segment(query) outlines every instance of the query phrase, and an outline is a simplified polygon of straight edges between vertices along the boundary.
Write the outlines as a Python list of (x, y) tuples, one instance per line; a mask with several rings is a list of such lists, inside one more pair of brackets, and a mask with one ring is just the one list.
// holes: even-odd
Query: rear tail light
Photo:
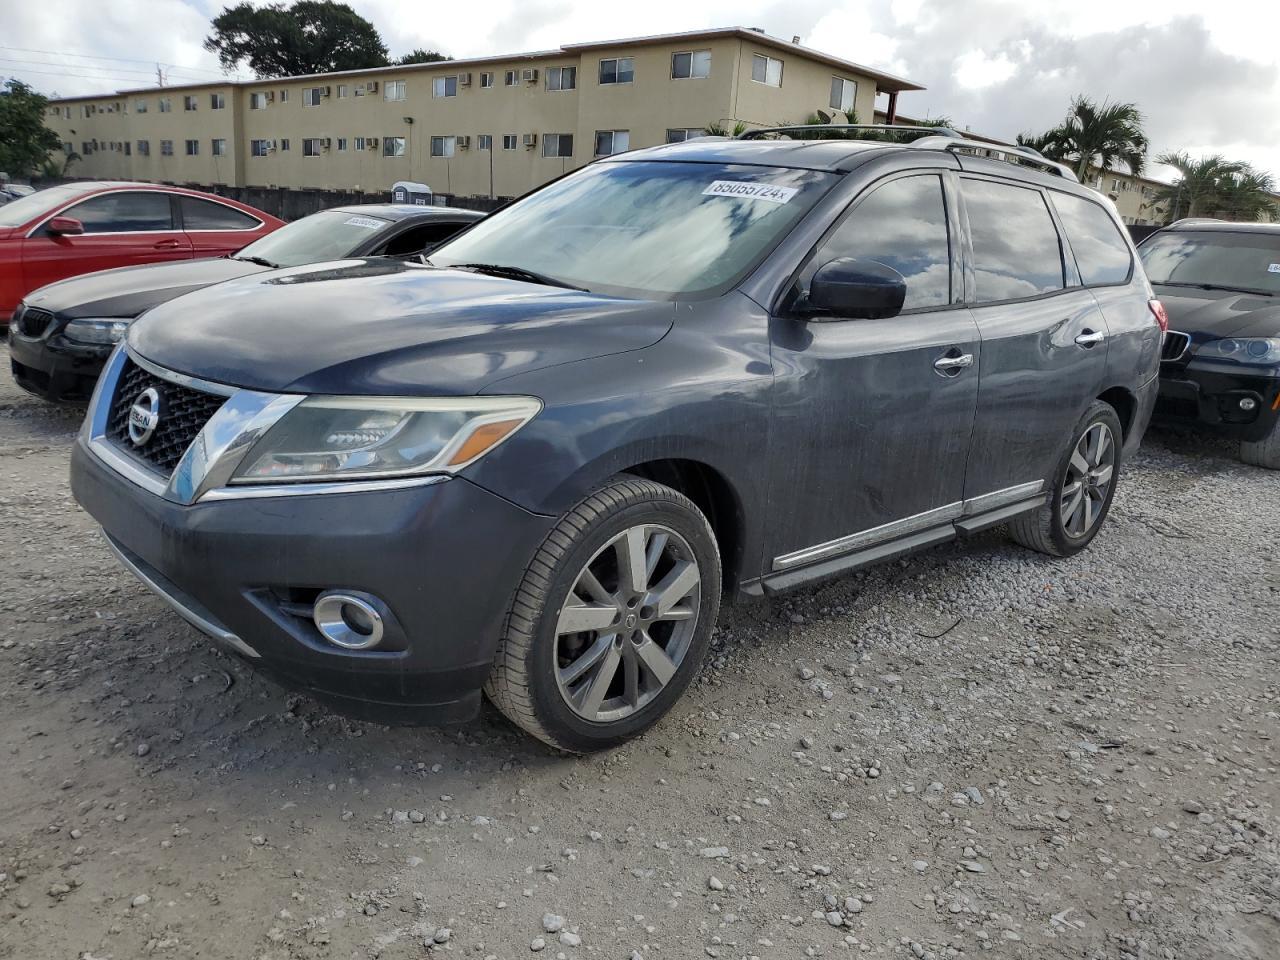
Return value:
[(1169, 319), (1166, 311), (1162, 303), (1156, 299), (1152, 299), (1148, 301), (1149, 308), (1162, 333), (1168, 332), (1169, 327)]

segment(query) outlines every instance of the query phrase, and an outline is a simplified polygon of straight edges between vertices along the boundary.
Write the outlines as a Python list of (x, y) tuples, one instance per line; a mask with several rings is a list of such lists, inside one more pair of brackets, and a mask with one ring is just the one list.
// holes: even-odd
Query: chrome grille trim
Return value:
[(1188, 334), (1172, 330), (1167, 330), (1163, 337), (1161, 352), (1161, 362), (1177, 362), (1185, 358), (1190, 349), (1191, 339)]

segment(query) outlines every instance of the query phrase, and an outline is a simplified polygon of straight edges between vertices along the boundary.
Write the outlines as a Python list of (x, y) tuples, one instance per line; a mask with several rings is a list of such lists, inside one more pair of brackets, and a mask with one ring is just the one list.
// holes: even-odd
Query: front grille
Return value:
[(55, 322), (54, 314), (46, 310), (26, 307), (22, 311), (17, 323), (18, 334), (28, 338), (35, 339), (42, 337)]
[[(154, 375), (130, 360), (126, 360), (118, 380), (107, 421), (106, 435), (114, 443), (167, 476), (171, 473), (188, 448), (208, 421), (225, 403), (226, 397), (212, 394), (174, 383)], [(128, 429), (130, 409), (146, 388), (155, 388), (161, 398), (160, 415), (154, 432), (145, 444), (136, 447), (130, 439)]]
[(1161, 355), (1161, 360), (1165, 362), (1175, 362), (1184, 358), (1190, 346), (1191, 340), (1187, 334), (1176, 331), (1170, 330), (1164, 334)]

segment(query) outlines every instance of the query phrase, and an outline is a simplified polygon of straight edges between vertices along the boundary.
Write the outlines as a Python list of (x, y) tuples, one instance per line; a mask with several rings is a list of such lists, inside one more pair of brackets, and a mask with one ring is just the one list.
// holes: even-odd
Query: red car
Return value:
[(0, 327), (8, 323), (17, 304), (27, 292), (67, 277), (115, 267), (227, 255), (283, 225), (283, 221), (243, 204), (202, 192), (153, 184), (120, 182), (83, 182), (49, 188), (0, 206)]

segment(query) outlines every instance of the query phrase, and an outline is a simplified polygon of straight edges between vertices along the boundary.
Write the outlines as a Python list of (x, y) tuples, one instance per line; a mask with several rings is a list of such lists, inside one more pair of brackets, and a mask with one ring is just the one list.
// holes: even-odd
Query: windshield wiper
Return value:
[(245, 257), (237, 256), (232, 258), (243, 262), (247, 262), (266, 267), (270, 269), (279, 269), (281, 265), (261, 257), (255, 256), (249, 256)]
[(1276, 296), (1275, 292), (1257, 288), (1222, 285), (1202, 282), (1158, 281), (1151, 281), (1156, 285), (1173, 286), (1198, 289), (1245, 293), (1272, 296)]
[(581, 291), (586, 291), (586, 288), (543, 274), (518, 267), (498, 264), (475, 263), (450, 264), (454, 269), (466, 269), (485, 274)]

